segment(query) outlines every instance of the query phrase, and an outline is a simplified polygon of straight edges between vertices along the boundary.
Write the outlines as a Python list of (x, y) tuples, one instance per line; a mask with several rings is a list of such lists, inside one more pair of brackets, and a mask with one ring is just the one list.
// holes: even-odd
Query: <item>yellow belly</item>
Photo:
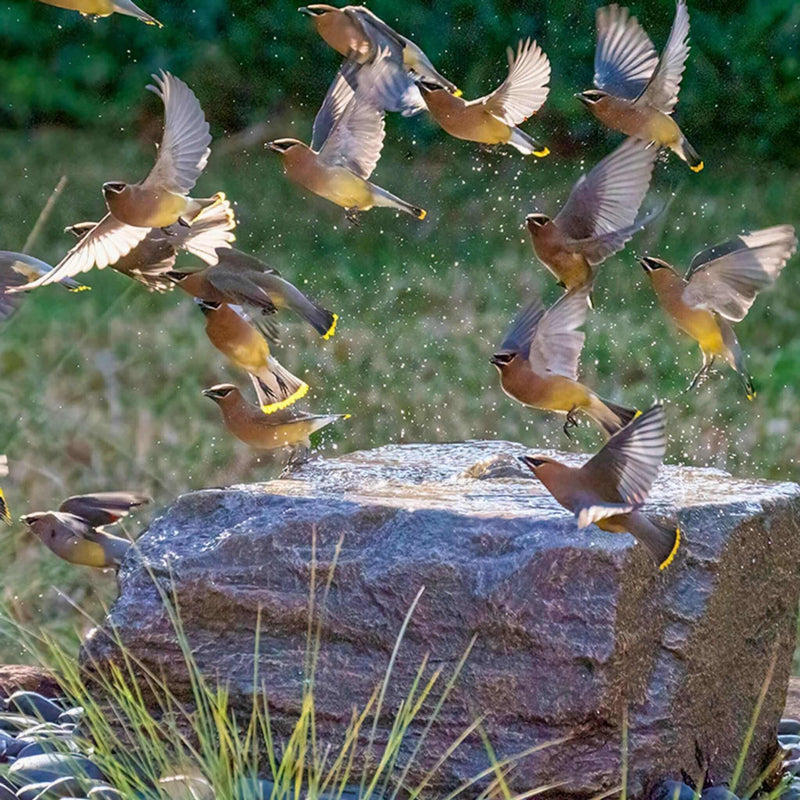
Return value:
[(176, 223), (178, 219), (186, 215), (191, 216), (193, 201), (185, 196), (166, 191), (153, 191), (131, 186), (129, 191), (117, 196), (111, 196), (107, 198), (110, 212), (120, 221), (132, 226), (150, 228), (164, 228)]
[(713, 312), (703, 309), (696, 309), (684, 314), (680, 320), (676, 320), (682, 330), (697, 341), (705, 352), (715, 355), (723, 355), (727, 349), (722, 338), (722, 333)]
[(510, 127), (487, 112), (479, 105), (468, 107), (458, 113), (438, 112), (433, 114), (436, 120), (445, 131), (455, 138), (491, 145), (506, 143), (509, 139), (511, 131)]
[(352, 208), (365, 211), (373, 207), (374, 203), (369, 183), (346, 169), (337, 167), (327, 170), (325, 175), (316, 180), (311, 181), (307, 188), (328, 200), (346, 209)]

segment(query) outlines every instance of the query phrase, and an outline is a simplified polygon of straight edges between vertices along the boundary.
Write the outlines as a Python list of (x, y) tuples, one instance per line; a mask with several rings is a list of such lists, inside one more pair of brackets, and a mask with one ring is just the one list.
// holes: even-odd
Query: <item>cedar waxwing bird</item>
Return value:
[(148, 24), (162, 28), (163, 24), (145, 12), (130, 0), (40, 0), (41, 2), (64, 9), (78, 11), (81, 15), (91, 17), (106, 17), (112, 14), (117, 13), (134, 17)]
[(524, 456), (521, 460), (542, 483), (559, 504), (574, 514), (580, 530), (593, 523), (604, 531), (631, 534), (646, 546), (662, 570), (672, 562), (680, 544), (680, 529), (659, 525), (640, 512), (663, 460), (666, 448), (663, 406), (656, 404), (612, 436), (596, 455), (579, 468), (570, 467), (545, 456)]
[(587, 299), (592, 287), (588, 284), (563, 296), (546, 311), (539, 298), (534, 298), (519, 314), (512, 324), (498, 352), (493, 355), (491, 362), (499, 371), (502, 389), (508, 396), (527, 406), (567, 414), (563, 432), (569, 436), (569, 427), (576, 425), (575, 412), (583, 411), (603, 428), (608, 435), (613, 435), (635, 417), (638, 412), (604, 401), (577, 380), (579, 358), (586, 334), (577, 330), (585, 321), (588, 308)]
[(256, 320), (259, 314), (271, 314), (282, 308), (288, 308), (305, 320), (326, 340), (334, 335), (338, 316), (313, 302), (275, 270), (269, 268), (259, 260), (233, 248), (226, 248), (218, 251), (218, 263), (203, 270), (193, 272), (173, 271), (167, 274), (179, 287), (198, 300), (214, 303), (227, 303), (233, 305), (243, 305), (249, 316)]
[(50, 550), (63, 559), (74, 564), (99, 568), (118, 567), (132, 545), (130, 540), (107, 533), (101, 526), (113, 524), (137, 507), (150, 502), (150, 498), (144, 495), (125, 492), (110, 492), (70, 497), (61, 504), (59, 511), (35, 512), (24, 516), (20, 519)]
[(326, 43), (341, 54), (359, 64), (364, 64), (376, 60), (381, 50), (388, 50), (390, 61), (399, 65), (408, 73), (457, 95), (461, 92), (436, 70), (430, 60), (420, 48), (410, 40), (398, 33), (364, 6), (347, 6), (340, 8), (324, 4), (314, 4), (302, 7), (298, 10), (311, 18), (317, 31)]
[(271, 354), (269, 345), (265, 337), (252, 325), (244, 312), (225, 303), (218, 303), (196, 300), (205, 316), (207, 337), (213, 346), (234, 363), (255, 378), (264, 398), (260, 409), (267, 414), (273, 413), (293, 404), (308, 393), (308, 385), (285, 369)]
[(536, 256), (567, 291), (584, 286), (593, 280), (596, 267), (610, 256), (623, 248), (625, 244), (649, 219), (635, 220), (649, 186), (657, 154), (656, 150), (634, 139), (628, 139), (615, 150), (599, 162), (589, 173), (582, 176), (574, 186), (566, 203), (554, 218), (538, 213), (527, 215), (526, 222)]
[(188, 196), (206, 165), (210, 152), (211, 137), (208, 124), (196, 96), (186, 84), (169, 73), (163, 71), (152, 76), (156, 85), (148, 85), (147, 89), (156, 94), (163, 102), (165, 111), (164, 130), (155, 165), (147, 177), (140, 183), (132, 184), (117, 181), (107, 182), (102, 187), (109, 211), (119, 221), (127, 225), (146, 229), (167, 227), (175, 223), (190, 224), (199, 211), (223, 200), (225, 196), (220, 193), (212, 197), (198, 200)]
[[(104, 243), (113, 242), (114, 231), (139, 230), (124, 225), (108, 214), (101, 223), (83, 222), (70, 226), (66, 230), (78, 237), (78, 242), (55, 268), (44, 264), (44, 270), (39, 270), (40, 277), (23, 285), (9, 289), (8, 293), (27, 291), (58, 281), (75, 291), (86, 288), (69, 277), (95, 268), (102, 269), (107, 266), (143, 284), (148, 290), (161, 292), (173, 289), (175, 283), (164, 275), (173, 269), (178, 252), (185, 249), (208, 264), (216, 264), (218, 258), (217, 251), (230, 246), (234, 239), (235, 218), (229, 200), (225, 200), (201, 211), (189, 227), (175, 224), (164, 229), (156, 228), (146, 232), (145, 238), (137, 242), (123, 255), (113, 247), (108, 251)], [(35, 273), (30, 273), (27, 277), (32, 278)]]
[[(12, 521), (9, 508), (2, 488), (0, 488), (0, 517), (6, 524), (10, 525)], [(9, 471), (8, 466), (8, 460), (6, 455), (2, 454), (0, 457), (0, 477), (6, 477)]]
[(504, 82), (490, 94), (470, 102), (423, 78), (416, 79), (424, 101), (433, 119), (448, 133), (454, 137), (487, 145), (509, 144), (525, 155), (548, 156), (549, 149), (536, 143), (529, 135), (517, 127), (540, 109), (548, 96), (551, 67), (547, 57), (534, 40), (519, 41), (516, 54), (508, 47), (509, 72)]
[[(141, 183), (106, 182), (103, 191), (109, 213), (80, 239), (78, 243), (47, 276), (14, 291), (27, 290), (85, 271), (96, 265), (100, 269), (115, 263), (145, 239), (153, 228), (166, 229), (175, 224), (188, 225), (197, 218), (202, 210), (227, 203), (224, 194), (220, 192), (210, 198), (198, 200), (188, 197), (209, 158), (211, 138), (208, 125), (196, 97), (186, 84), (163, 70), (160, 75), (152, 75), (157, 85), (147, 87), (162, 99), (165, 109), (164, 130), (155, 165), (147, 177)], [(232, 218), (232, 212), (228, 206), (226, 212)]]
[(703, 169), (703, 161), (692, 147), (671, 115), (678, 100), (678, 93), (689, 49), (689, 15), (685, 0), (678, 0), (675, 17), (665, 49), (659, 59), (651, 41), (634, 16), (630, 18), (628, 10), (615, 4), (596, 10), (598, 38), (595, 60), (594, 90), (587, 90), (577, 96), (597, 119), (609, 128), (674, 151), (696, 173)]
[(708, 373), (717, 357), (724, 359), (737, 373), (743, 381), (748, 399), (755, 399), (755, 390), (746, 370), (744, 355), (730, 323), (742, 321), (760, 291), (773, 284), (788, 260), (796, 252), (797, 240), (793, 226), (781, 225), (745, 234), (702, 251), (694, 257), (685, 277), (681, 277), (667, 262), (646, 256), (639, 261), (651, 281), (659, 303), (678, 328), (698, 342), (703, 356), (703, 364), (692, 380), (686, 391), (693, 389)]
[(309, 438), (311, 434), (339, 419), (346, 419), (350, 416), (346, 414), (324, 415), (313, 415), (290, 408), (285, 408), (270, 414), (264, 414), (260, 407), (247, 401), (236, 386), (229, 384), (219, 384), (203, 391), (203, 395), (215, 401), (220, 408), (226, 428), (232, 435), (252, 448), (266, 450), (299, 445), (310, 448)]
[(344, 208), (350, 222), (356, 222), (360, 211), (366, 211), (376, 206), (394, 208), (422, 220), (426, 215), (425, 210), (412, 205), (369, 181), (379, 159), (385, 136), (384, 118), (385, 98), (395, 96), (403, 87), (397, 80), (397, 73), (391, 70), (384, 54), (375, 61), (357, 71), (357, 90), (352, 89), (346, 76), (353, 68), (353, 62), (346, 63), (340, 70), (331, 86), (315, 119), (310, 147), (297, 139), (286, 138), (274, 140), (267, 145), (281, 156), (285, 173), (292, 182)]
[[(23, 295), (18, 293), (18, 288), (26, 284), (50, 273), (53, 268), (45, 262), (25, 254), (8, 251), (0, 251), (0, 321), (4, 321), (13, 315), (22, 303)], [(78, 283), (69, 277), (61, 281), (62, 285), (71, 291), (79, 291), (91, 288)]]

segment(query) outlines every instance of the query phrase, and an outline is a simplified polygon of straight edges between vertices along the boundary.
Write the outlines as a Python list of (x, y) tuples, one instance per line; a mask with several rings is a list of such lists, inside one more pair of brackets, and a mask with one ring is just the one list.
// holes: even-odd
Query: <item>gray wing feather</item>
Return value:
[(578, 362), (585, 338), (585, 333), (576, 329), (584, 324), (588, 308), (587, 299), (591, 290), (591, 284), (564, 295), (552, 306), (546, 312), (536, 328), (531, 345), (529, 359), (532, 370), (536, 373), (542, 375), (549, 373), (577, 380)]
[(126, 255), (148, 235), (150, 228), (140, 228), (126, 225), (108, 214), (91, 231), (87, 232), (57, 265), (43, 276), (34, 281), (9, 291), (28, 290), (51, 284), (90, 270), (96, 266), (99, 270), (112, 265)]
[(617, 232), (634, 224), (639, 209), (649, 186), (658, 149), (629, 137), (614, 151), (603, 159), (587, 174), (581, 177), (575, 185), (566, 203), (554, 220), (564, 233), (574, 239), (587, 239)]
[(330, 86), (314, 121), (312, 133), (311, 148), (318, 152), (323, 146), (335, 124), (340, 118), (353, 97), (357, 83), (357, 74), (360, 66), (353, 59), (348, 59), (342, 66)]
[(628, 9), (614, 4), (597, 10), (596, 21), (598, 39), (595, 55), (595, 68), (594, 83), (597, 88), (615, 96), (631, 100), (639, 96), (652, 76), (658, 62), (658, 57), (654, 45), (635, 17), (629, 16)]
[(396, 79), (397, 72), (391, 68), (385, 56), (379, 56), (374, 62), (361, 68), (358, 74), (358, 87), (344, 111), (333, 126), (319, 154), (319, 158), (325, 165), (344, 167), (366, 180), (372, 174), (380, 157), (385, 135), (384, 115), (381, 105), (381, 98), (388, 84)]
[(685, 0), (678, 0), (675, 17), (667, 43), (649, 82), (641, 94), (641, 100), (668, 114), (672, 112), (678, 100), (678, 93), (689, 50), (689, 15)]
[(596, 492), (601, 503), (622, 503), (637, 507), (644, 503), (663, 460), (666, 450), (665, 416), (663, 407), (657, 404), (635, 419), (609, 439), (605, 446), (581, 468), (586, 480)]
[(156, 94), (164, 104), (164, 130), (155, 165), (144, 183), (151, 186), (162, 186), (175, 193), (189, 194), (206, 165), (210, 152), (211, 137), (208, 124), (196, 96), (186, 84), (169, 73), (162, 71), (159, 75), (152, 75), (156, 85), (148, 85), (148, 89)]
[(481, 100), (493, 115), (511, 127), (519, 125), (539, 110), (544, 103), (549, 93), (548, 83), (550, 78), (551, 69), (549, 59), (534, 40), (519, 41), (516, 56), (512, 49), (508, 48), (509, 73), (504, 82), (492, 93)]
[(797, 240), (793, 226), (782, 225), (749, 233), (702, 251), (695, 256), (686, 276), (688, 283), (683, 292), (683, 301), (691, 307), (711, 309), (727, 319), (736, 322), (744, 318), (759, 292), (774, 283), (784, 266), (797, 248)]
[(530, 353), (531, 343), (537, 327), (546, 312), (544, 305), (539, 297), (535, 296), (517, 315), (505, 335), (500, 347), (501, 351), (517, 353), (527, 360)]

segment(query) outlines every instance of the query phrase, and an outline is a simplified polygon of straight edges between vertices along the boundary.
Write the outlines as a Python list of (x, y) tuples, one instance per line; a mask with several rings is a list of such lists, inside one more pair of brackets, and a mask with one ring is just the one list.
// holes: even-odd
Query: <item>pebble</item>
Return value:
[(17, 691), (7, 699), (7, 710), (42, 720), (46, 722), (55, 722), (64, 710), (50, 700), (35, 692)]
[(783, 770), (793, 776), (797, 776), (800, 771), (800, 759), (791, 759), (783, 762)]
[(722, 786), (707, 788), (701, 793), (701, 800), (739, 800), (739, 798), (726, 787)]
[(800, 735), (800, 720), (798, 720), (787, 718), (785, 718), (780, 720), (778, 727), (778, 735)]
[(125, 800), (124, 795), (111, 785), (101, 785), (93, 788), (88, 792), (87, 796), (88, 800)]
[(785, 735), (778, 735), (778, 741), (781, 746), (785, 748), (790, 748), (800, 746), (800, 735)]
[(32, 782), (50, 782), (66, 776), (82, 776), (100, 781), (104, 780), (103, 774), (97, 766), (87, 758), (80, 755), (56, 753), (47, 753), (23, 759), (18, 759), (9, 770), (9, 778), (20, 785), (24, 785)]
[(81, 706), (76, 708), (70, 709), (61, 713), (56, 722), (61, 723), (70, 723), (76, 726), (83, 718), (84, 714), (84, 710)]
[(651, 800), (694, 800), (695, 792), (686, 784), (678, 781), (666, 780), (657, 785), (651, 794)]
[(61, 798), (76, 796), (81, 797), (85, 796), (85, 789), (87, 785), (87, 781), (73, 777), (67, 776), (47, 784), (45, 788), (37, 795), (35, 800), (61, 800)]
[(34, 718), (29, 717), (17, 714), (4, 713), (0, 715), (0, 730), (12, 733), (25, 730), (38, 725), (40, 721)]

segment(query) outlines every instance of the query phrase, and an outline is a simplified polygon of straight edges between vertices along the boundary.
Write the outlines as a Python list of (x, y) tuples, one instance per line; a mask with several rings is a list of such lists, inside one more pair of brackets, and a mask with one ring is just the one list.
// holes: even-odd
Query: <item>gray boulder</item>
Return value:
[[(267, 687), (273, 724), (285, 736), (299, 713), (308, 612), (312, 529), (317, 537), (318, 585), (327, 577), (336, 544), (344, 540), (323, 620), (316, 693), (320, 746), (339, 743), (354, 706), (362, 706), (383, 677), (401, 622), (421, 587), (425, 589), (401, 647), (384, 707), (396, 710), (425, 654), (448, 674), (474, 636), (478, 637), (465, 669), (410, 774), (411, 785), (476, 717), (482, 715), (498, 759), (565, 736), (570, 740), (520, 759), (509, 780), (518, 790), (566, 780), (558, 797), (586, 797), (619, 784), (622, 709), (629, 709), (629, 797), (665, 778), (696, 772), (696, 748), (709, 757), (715, 776), (731, 773), (773, 652), (778, 659), (740, 783), (747, 786), (773, 754), (791, 666), (800, 586), (800, 491), (796, 485), (736, 479), (712, 470), (665, 466), (652, 491), (648, 512), (680, 522), (684, 543), (673, 564), (662, 573), (632, 537), (576, 528), (574, 519), (508, 457), (527, 452), (521, 445), (501, 441), (456, 444), (390, 446), (307, 464), (285, 479), (186, 494), (156, 520), (121, 568), (120, 595), (107, 621), (136, 659), (167, 678), (179, 699), (191, 699), (184, 660), (153, 580), (177, 596), (183, 622), (200, 668), (230, 685), (233, 704), (247, 710), (252, 692), (254, 629), (259, 608), (262, 622), (259, 674)], [(488, 766), (485, 747), (477, 735), (468, 737), (434, 778), (432, 790), (447, 791)], [(120, 656), (107, 633), (98, 629), (87, 640), (81, 656), (85, 670), (101, 669)], [(409, 751), (427, 720), (427, 708), (410, 728)], [(379, 719), (377, 741), (385, 741), (391, 717)]]

